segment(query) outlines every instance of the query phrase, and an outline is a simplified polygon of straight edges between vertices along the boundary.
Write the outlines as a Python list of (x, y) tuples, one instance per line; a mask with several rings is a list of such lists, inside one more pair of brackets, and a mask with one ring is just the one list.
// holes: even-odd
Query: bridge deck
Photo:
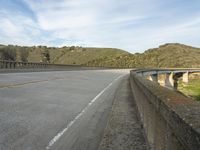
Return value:
[(109, 113), (111, 109), (116, 90), (119, 86), (120, 82), (125, 74), (129, 72), (115, 71), (111, 70), (109, 71), (97, 70), (95, 71), (66, 71), (17, 73), (0, 74), (0, 149), (5, 150), (15, 149), (16, 150), (43, 150), (47, 149), (58, 150), (80, 150), (97, 150), (102, 138), (104, 129), (105, 129)]

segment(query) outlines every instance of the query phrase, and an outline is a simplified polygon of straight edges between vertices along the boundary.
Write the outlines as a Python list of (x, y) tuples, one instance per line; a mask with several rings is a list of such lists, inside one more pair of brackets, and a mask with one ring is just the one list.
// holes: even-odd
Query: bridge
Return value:
[(36, 63), (31, 63), (4, 61), (0, 61), (0, 145), (0, 149), (4, 150), (8, 150), (12, 149), (17, 150), (43, 150), (47, 149), (56, 150), (96, 150), (94, 149), (105, 150), (109, 149), (145, 150), (149, 149), (156, 150), (200, 150), (200, 103), (190, 99), (176, 91), (178, 80), (182, 80), (187, 83), (190, 75), (200, 72), (200, 69), (141, 69), (129, 70), (123, 69), (97, 68), (85, 67), (73, 65), (63, 65)]
[[(136, 102), (140, 118), (144, 128), (147, 139), (150, 149), (163, 150), (196, 150), (200, 149), (200, 132), (199, 128), (200, 122), (200, 103), (195, 101), (171, 89), (177, 88), (177, 84), (173, 84), (178, 81), (178, 77), (188, 84), (189, 80), (189, 75), (200, 71), (199, 69), (147, 69), (145, 70), (141, 70), (131, 71), (130, 79), (133, 95)], [(165, 88), (158, 84), (158, 76), (162, 74), (166, 76), (161, 78), (161, 83), (164, 83)]]

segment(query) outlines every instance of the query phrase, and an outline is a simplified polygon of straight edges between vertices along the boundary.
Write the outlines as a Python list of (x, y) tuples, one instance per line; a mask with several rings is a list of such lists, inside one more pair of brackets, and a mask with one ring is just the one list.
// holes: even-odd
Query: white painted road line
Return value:
[(108, 89), (112, 86), (114, 82), (121, 78), (121, 77), (125, 75), (121, 75), (115, 79), (105, 88), (96, 96), (94, 97), (90, 103), (88, 103), (88, 104), (75, 118), (68, 124), (66, 128), (65, 128), (61, 131), (50, 141), (46, 147), (47, 150), (51, 148), (62, 136), (76, 121), (78, 119), (83, 115), (86, 110), (87, 112), (87, 110), (100, 96)]

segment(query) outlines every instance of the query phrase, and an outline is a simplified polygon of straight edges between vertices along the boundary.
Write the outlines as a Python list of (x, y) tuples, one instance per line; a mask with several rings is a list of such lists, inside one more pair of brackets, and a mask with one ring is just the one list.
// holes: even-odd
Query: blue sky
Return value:
[(161, 44), (168, 43), (181, 43), (193, 46), (200, 47), (200, 0), (0, 0), (0, 44), (6, 44), (29, 45), (66, 46), (75, 45), (81, 46), (106, 47), (120, 48), (133, 53), (136, 52), (142, 52), (149, 48), (157, 47)]

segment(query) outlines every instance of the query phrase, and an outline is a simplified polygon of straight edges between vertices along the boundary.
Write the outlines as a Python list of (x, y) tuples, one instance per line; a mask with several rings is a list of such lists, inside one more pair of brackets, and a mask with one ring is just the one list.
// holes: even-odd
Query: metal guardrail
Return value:
[[(160, 86), (156, 83), (148, 80), (141, 76), (142, 72), (148, 72), (144, 70), (131, 70), (130, 80), (133, 94), (138, 110), (140, 119), (141, 119), (146, 136), (150, 146), (150, 149), (155, 150), (200, 150), (200, 103), (191, 99), (186, 97), (179, 93)], [(147, 70), (152, 72), (155, 70)]]

